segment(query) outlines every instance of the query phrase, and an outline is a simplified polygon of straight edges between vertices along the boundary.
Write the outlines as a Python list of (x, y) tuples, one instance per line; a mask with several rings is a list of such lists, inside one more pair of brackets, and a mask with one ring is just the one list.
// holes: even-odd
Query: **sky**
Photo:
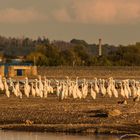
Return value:
[(140, 0), (0, 0), (0, 35), (10, 37), (8, 36), (17, 37), (21, 37), (25, 36), (33, 38), (37, 38), (39, 36), (43, 37), (44, 36), (48, 37), (51, 40), (60, 40), (69, 41), (74, 38), (86, 40), (89, 43), (98, 43), (98, 39), (102, 37), (103, 43), (105, 43), (117, 45), (121, 44), (125, 45), (129, 44), (133, 44), (136, 42), (140, 42)]

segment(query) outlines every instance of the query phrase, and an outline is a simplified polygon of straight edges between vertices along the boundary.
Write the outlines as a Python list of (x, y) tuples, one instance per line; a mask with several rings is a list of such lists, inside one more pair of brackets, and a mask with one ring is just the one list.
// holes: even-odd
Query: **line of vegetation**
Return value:
[(103, 55), (99, 57), (98, 54), (98, 44), (89, 44), (83, 40), (73, 39), (69, 42), (61, 41), (51, 41), (47, 38), (43, 37), (44, 38), (39, 38), (35, 40), (28, 38), (8, 38), (0, 36), (0, 56), (4, 58), (16, 58), (16, 56), (25, 56), (26, 60), (34, 62), (35, 60), (36, 65), (43, 66), (140, 66), (140, 43), (138, 43), (131, 45), (124, 46), (122, 45), (117, 46), (106, 44), (102, 44)]

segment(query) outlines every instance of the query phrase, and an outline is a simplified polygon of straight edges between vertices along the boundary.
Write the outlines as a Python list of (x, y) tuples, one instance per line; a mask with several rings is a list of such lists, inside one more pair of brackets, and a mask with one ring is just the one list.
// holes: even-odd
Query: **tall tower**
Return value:
[(100, 37), (99, 42), (99, 54), (97, 55), (102, 56), (102, 39)]

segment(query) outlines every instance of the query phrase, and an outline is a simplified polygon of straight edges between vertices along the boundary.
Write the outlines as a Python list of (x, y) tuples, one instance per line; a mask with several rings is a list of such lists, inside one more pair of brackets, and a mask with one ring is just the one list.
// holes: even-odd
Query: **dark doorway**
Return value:
[(17, 76), (22, 76), (23, 74), (23, 73), (22, 69), (17, 69)]

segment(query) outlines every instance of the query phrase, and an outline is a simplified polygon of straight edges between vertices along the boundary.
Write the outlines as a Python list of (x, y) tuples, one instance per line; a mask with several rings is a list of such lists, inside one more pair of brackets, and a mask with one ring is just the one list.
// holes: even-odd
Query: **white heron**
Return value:
[(9, 98), (10, 96), (9, 86), (8, 86), (6, 78), (4, 78), (4, 83), (6, 96)]
[(97, 82), (98, 82), (96, 77), (95, 79), (94, 77), (95, 82), (93, 83), (95, 84), (94, 89), (97, 94), (99, 93), (99, 88)]
[(24, 92), (27, 97), (28, 98), (29, 98), (30, 92), (30, 88), (31, 90), (29, 83), (27, 76), (25, 79)]
[(35, 97), (36, 96), (36, 92), (34, 87), (34, 83), (32, 81), (31, 86), (31, 92), (33, 97)]
[(0, 88), (3, 92), (4, 88), (4, 85), (2, 80), (2, 76), (0, 74)]
[(96, 93), (93, 89), (93, 84), (91, 82), (91, 96), (95, 101), (96, 97)]

